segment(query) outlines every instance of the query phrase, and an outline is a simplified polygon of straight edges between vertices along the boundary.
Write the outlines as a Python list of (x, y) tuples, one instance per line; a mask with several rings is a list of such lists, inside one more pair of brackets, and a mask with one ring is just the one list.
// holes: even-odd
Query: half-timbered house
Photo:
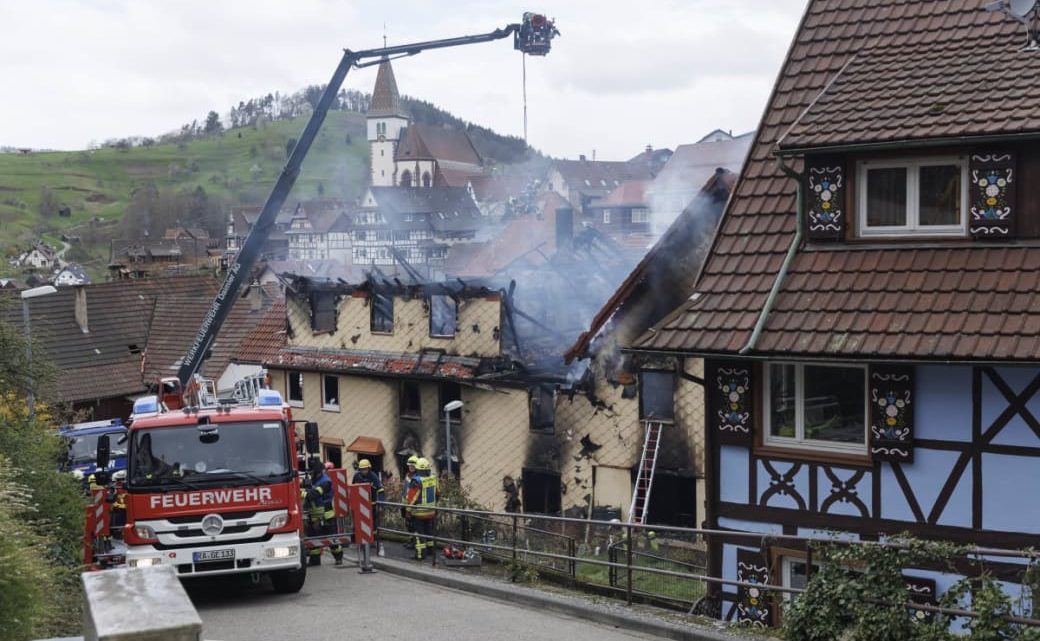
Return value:
[[(771, 534), (817, 535), (836, 530), (853, 539), (872, 540), (903, 532), (934, 539), (998, 547), (1025, 547), (1040, 544), (1040, 515), (1032, 499), (1040, 489), (1040, 242), (1040, 51), (1023, 49), (1024, 29), (1001, 12), (986, 12), (977, 0), (811, 0), (773, 90), (751, 152), (691, 298), (635, 342), (635, 349), (657, 354), (699, 355), (705, 358), (708, 528), (765, 534), (762, 540), (712, 538), (708, 571), (728, 579), (800, 586), (809, 570), (804, 546), (768, 544)], [(722, 616), (761, 623), (775, 622), (775, 602), (752, 603), (749, 589), (712, 587)], [(960, 577), (928, 568), (906, 568), (908, 583), (936, 598)], [(995, 559), (986, 565), (1012, 589), (1023, 566)]]

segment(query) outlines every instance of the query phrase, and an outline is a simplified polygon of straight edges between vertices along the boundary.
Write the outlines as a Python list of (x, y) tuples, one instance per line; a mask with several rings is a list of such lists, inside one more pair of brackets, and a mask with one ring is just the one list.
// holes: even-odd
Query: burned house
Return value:
[[(266, 362), (274, 387), (284, 393), (297, 418), (320, 422), (327, 459), (346, 461), (357, 455), (373, 459), (373, 465), (399, 475), (409, 454), (427, 455), (441, 472), (447, 469), (443, 407), (453, 399), (464, 402), (461, 410), (449, 414), (452, 469), (474, 500), (491, 508), (517, 507), (528, 513), (587, 513), (598, 508), (626, 515), (631, 501), (633, 468), (641, 456), (646, 416), (683, 426), (664, 435), (656, 508), (662, 522), (692, 525), (696, 519), (696, 444), (691, 428), (701, 420), (699, 372), (693, 364), (682, 370), (675, 362), (643, 363), (643, 369), (606, 379), (588, 374), (589, 360), (565, 363), (564, 352), (633, 269), (610, 238), (592, 228), (575, 232), (571, 210), (558, 195), (546, 194), (542, 204), (554, 211), (511, 222), (509, 229), (533, 240), (499, 256), (493, 241), (465, 263), (466, 277), (427, 283), (419, 274), (405, 282), (374, 270), (363, 282), (352, 284), (312, 278), (291, 278), (287, 292), (287, 341), (277, 357)], [(694, 223), (676, 232), (665, 247), (674, 252), (711, 228), (731, 183), (722, 171), (703, 197), (703, 228)], [(674, 285), (651, 277), (655, 285), (642, 284), (627, 294), (633, 305), (647, 303), (641, 296), (648, 287)], [(638, 278), (654, 270), (644, 266)]]

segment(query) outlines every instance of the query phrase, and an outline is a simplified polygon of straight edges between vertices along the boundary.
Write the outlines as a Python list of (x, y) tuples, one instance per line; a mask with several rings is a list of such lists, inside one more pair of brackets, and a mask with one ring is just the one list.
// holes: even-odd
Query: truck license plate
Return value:
[(211, 550), (197, 551), (193, 553), (193, 563), (231, 560), (235, 559), (234, 549), (219, 549), (217, 550)]

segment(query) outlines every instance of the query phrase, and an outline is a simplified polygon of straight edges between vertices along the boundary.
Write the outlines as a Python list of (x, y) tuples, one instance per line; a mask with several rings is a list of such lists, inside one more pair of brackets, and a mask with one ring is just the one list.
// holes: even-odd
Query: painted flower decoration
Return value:
[(884, 417), (884, 423), (883, 432), (885, 438), (896, 439), (901, 437), (899, 428), (903, 420), (903, 414), (906, 408), (906, 401), (902, 398), (897, 398), (894, 392), (890, 391), (878, 399), (878, 405), (883, 409)]

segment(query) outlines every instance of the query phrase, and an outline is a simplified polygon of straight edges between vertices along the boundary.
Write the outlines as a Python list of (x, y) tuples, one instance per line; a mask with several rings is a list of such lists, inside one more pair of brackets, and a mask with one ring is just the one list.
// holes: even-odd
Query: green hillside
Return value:
[[(307, 116), (281, 120), (236, 129), (182, 143), (69, 152), (0, 153), (0, 250), (7, 257), (34, 238), (42, 238), (59, 248), (62, 232), (82, 237), (81, 245), (72, 249), (66, 258), (84, 262), (93, 277), (101, 276), (108, 259), (108, 241), (132, 232), (120, 225), (136, 193), (145, 187), (160, 196), (201, 197), (210, 211), (209, 227), (220, 227), (212, 212), (225, 212), (228, 205), (262, 203), (287, 158), (287, 142), (302, 132)], [(303, 166), (290, 200), (317, 198), (354, 199), (361, 191), (366, 179), (368, 150), (362, 113), (333, 110), (329, 115)], [(63, 217), (56, 211), (66, 205), (72, 213)], [(203, 225), (201, 220), (182, 220), (185, 225)], [(0, 273), (12, 273), (5, 258)]]

